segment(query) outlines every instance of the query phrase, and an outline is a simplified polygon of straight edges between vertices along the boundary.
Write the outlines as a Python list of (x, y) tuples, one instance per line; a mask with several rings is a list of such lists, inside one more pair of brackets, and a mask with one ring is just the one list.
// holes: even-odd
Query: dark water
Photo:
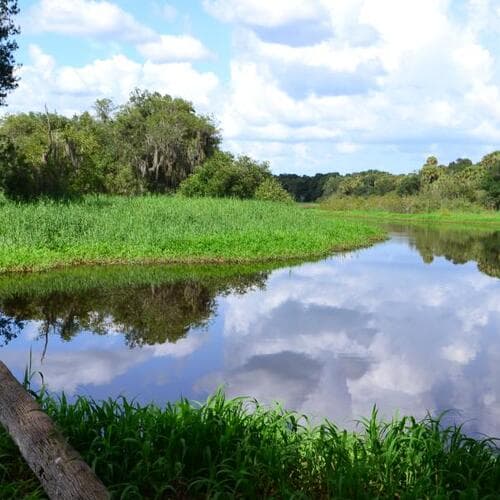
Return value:
[(270, 270), (227, 268), (121, 268), (74, 271), (0, 279), (0, 358), (21, 378), (32, 351), (32, 370), (42, 372), (49, 389), (74, 394), (89, 394), (97, 399), (120, 395), (161, 403), (184, 396), (201, 401), (223, 383), (229, 396), (248, 395), (263, 401), (279, 400), (290, 408), (318, 417), (329, 417), (345, 426), (352, 426), (354, 419), (368, 415), (375, 403), (383, 415), (437, 413), (449, 408), (457, 411), (449, 417), (467, 421), (468, 431), (500, 436), (500, 232), (467, 232), (455, 229), (405, 228), (391, 227), (391, 239), (370, 248), (317, 262)]

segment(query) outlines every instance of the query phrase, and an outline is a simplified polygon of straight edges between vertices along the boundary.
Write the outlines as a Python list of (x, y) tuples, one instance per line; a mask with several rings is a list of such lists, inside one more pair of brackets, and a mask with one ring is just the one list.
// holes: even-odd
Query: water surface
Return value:
[(98, 399), (121, 395), (159, 404), (184, 396), (202, 401), (221, 384), (229, 396), (248, 395), (267, 402), (279, 399), (287, 407), (321, 418), (328, 417), (349, 428), (356, 419), (369, 414), (374, 404), (388, 418), (396, 412), (418, 416), (453, 409), (450, 419), (466, 420), (468, 431), (500, 436), (500, 232), (474, 232), (457, 229), (390, 226), (390, 239), (373, 247), (320, 261), (276, 269), (224, 268), (123, 268), (70, 271), (0, 278), (0, 357), (20, 379), (32, 352), (32, 369), (43, 373), (44, 381), (52, 391), (89, 395)]

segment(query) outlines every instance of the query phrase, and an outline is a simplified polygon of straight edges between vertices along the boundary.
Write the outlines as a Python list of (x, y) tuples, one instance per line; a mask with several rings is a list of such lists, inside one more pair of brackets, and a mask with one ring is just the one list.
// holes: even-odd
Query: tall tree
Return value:
[(489, 165), (487, 169), (485, 177), (483, 181), (483, 187), (487, 194), (487, 202), (489, 206), (498, 210), (500, 209), (500, 159), (495, 160), (497, 161), (492, 161)]
[(122, 144), (122, 162), (132, 166), (138, 178), (143, 181), (147, 190), (155, 192), (165, 192), (175, 190), (182, 180), (186, 178), (216, 150), (220, 140), (219, 132), (211, 118), (197, 114), (190, 102), (154, 92), (135, 90), (131, 95), (129, 102), (116, 113), (117, 130)]
[(19, 13), (19, 9), (17, 4), (17, 0), (0, 0), (0, 106), (6, 105), (5, 101), (7, 94), (18, 86), (18, 78), (14, 75), (15, 65), (14, 55), (13, 54), (18, 47), (17, 43), (13, 37), (21, 32), (14, 22), (13, 17)]
[(438, 159), (434, 156), (429, 156), (426, 161), (426, 162), (422, 167), (419, 172), (421, 184), (423, 187), (427, 187), (431, 184), (438, 180), (442, 173), (442, 171), (438, 165)]

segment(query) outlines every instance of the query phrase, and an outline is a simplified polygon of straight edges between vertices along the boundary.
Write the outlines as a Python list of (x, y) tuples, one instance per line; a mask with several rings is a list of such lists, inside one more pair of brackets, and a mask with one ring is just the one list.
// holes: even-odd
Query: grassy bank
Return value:
[(333, 196), (321, 202), (320, 207), (333, 212), (337, 215), (361, 218), (374, 218), (381, 220), (411, 222), (432, 222), (455, 223), (474, 225), (495, 225), (500, 226), (500, 211), (488, 210), (480, 206), (461, 199), (453, 200), (440, 199), (423, 195), (407, 196), (386, 195), (384, 196)]
[(488, 211), (477, 213), (440, 211), (425, 213), (407, 214), (383, 211), (379, 210), (349, 210), (345, 211), (337, 210), (331, 213), (338, 218), (349, 220), (354, 220), (356, 219), (366, 221), (417, 223), (424, 223), (451, 224), (472, 227), (490, 229), (500, 228), (500, 213)]
[[(500, 461), (494, 441), (479, 441), (466, 437), (459, 428), (444, 428), (439, 421), (429, 418), (419, 421), (412, 418), (400, 418), (388, 423), (379, 422), (375, 411), (369, 419), (362, 421), (357, 433), (342, 431), (330, 422), (312, 428), (303, 417), (275, 406), (269, 409), (249, 400), (226, 400), (222, 394), (217, 394), (204, 405), (194, 405), (182, 400), (161, 410), (154, 406), (141, 406), (120, 400), (97, 403), (81, 398), (73, 404), (47, 396), (41, 397), (42, 406), (58, 424), (72, 445), (78, 449), (116, 498), (186, 498), (229, 497), (259, 498), (268, 497), (328, 498), (462, 498), (495, 497), (500, 489)], [(41, 497), (36, 481), (23, 463), (11, 441), (0, 431), (0, 497), (19, 498), (25, 495), (35, 498)]]
[[(421, 207), (405, 208), (405, 199), (398, 196), (394, 205), (387, 202), (393, 198), (372, 196), (373, 197), (351, 197), (331, 198), (322, 202), (319, 207), (343, 219), (371, 219), (379, 221), (418, 223), (449, 223), (474, 226), (500, 227), (500, 211), (488, 210), (475, 206), (466, 207), (460, 206), (436, 209)], [(411, 197), (407, 197), (406, 203), (410, 203)]]
[(337, 250), (347, 250), (367, 245), (384, 237), (383, 231), (365, 224), (322, 217), (318, 213), (279, 203), (225, 199), (187, 199), (176, 197), (90, 197), (78, 202), (68, 203), (42, 202), (22, 205), (3, 201), (0, 206), (0, 272), (38, 270), (74, 264), (147, 263), (159, 262), (202, 263), (270, 261), (318, 256)]

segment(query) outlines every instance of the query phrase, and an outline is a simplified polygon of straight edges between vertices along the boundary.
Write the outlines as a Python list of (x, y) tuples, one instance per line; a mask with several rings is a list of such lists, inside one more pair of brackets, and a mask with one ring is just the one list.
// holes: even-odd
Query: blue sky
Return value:
[(348, 172), (372, 168), (405, 173), (419, 168), (429, 154), (435, 154), (444, 164), (461, 156), (479, 160), (483, 154), (500, 147), (500, 0), (242, 0), (20, 0), (22, 34), (19, 38), (20, 86), (9, 98), (7, 112), (50, 109), (69, 115), (91, 107), (96, 98), (109, 97), (120, 105), (135, 86), (190, 99), (200, 112), (212, 114), (221, 128), (226, 149), (270, 161), (273, 172), (314, 173), (332, 171)]

